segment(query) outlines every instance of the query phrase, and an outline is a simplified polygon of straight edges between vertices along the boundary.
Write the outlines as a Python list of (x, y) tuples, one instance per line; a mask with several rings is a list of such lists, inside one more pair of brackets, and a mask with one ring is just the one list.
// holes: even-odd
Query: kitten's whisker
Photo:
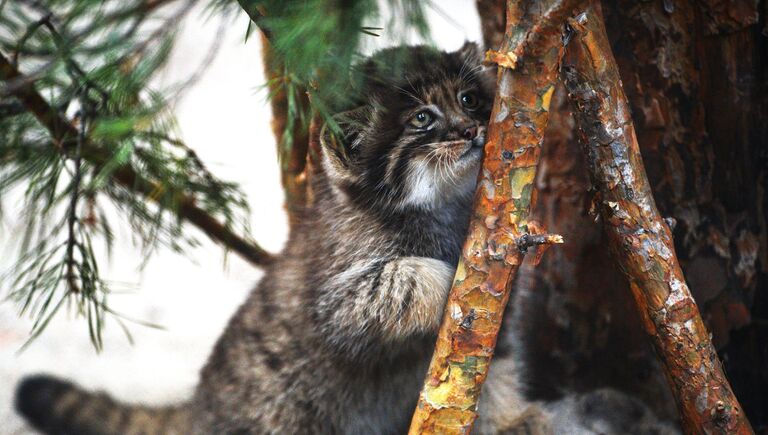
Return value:
[(462, 80), (463, 81), (465, 77), (465, 71), (468, 64), (468, 59), (464, 59), (462, 63), (462, 65), (459, 71), (459, 76), (461, 81)]
[(448, 175), (449, 163), (450, 155), (446, 154), (442, 155), (442, 157), (440, 166), (440, 177), (443, 182), (446, 183), (448, 182), (448, 178), (447, 180)]
[(418, 102), (423, 105), (427, 105), (426, 102), (413, 93), (399, 86), (394, 86), (395, 88), (405, 95), (406, 95), (412, 98)]
[[(405, 78), (412, 90), (413, 88), (414, 92), (418, 92), (418, 91), (411, 81), (411, 79), (410, 77), (406, 75)], [(427, 104), (422, 101), (419, 101), (423, 104)]]
[(467, 70), (462, 73), (460, 73), (460, 80), (465, 81), (468, 75), (475, 73), (479, 71), (483, 68), (483, 64), (474, 66), (468, 70)]

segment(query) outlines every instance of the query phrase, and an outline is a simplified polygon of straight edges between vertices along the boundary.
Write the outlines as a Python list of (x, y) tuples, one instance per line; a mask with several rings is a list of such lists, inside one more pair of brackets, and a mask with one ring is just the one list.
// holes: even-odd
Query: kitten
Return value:
[[(363, 79), (346, 106), (335, 118), (339, 128), (335, 135), (326, 127), (322, 135), (322, 166), (311, 176), (314, 201), (291, 233), (285, 250), (231, 320), (202, 371), (200, 384), (189, 403), (165, 409), (122, 406), (103, 394), (89, 395), (62, 381), (44, 377), (29, 378), (20, 385), (16, 406), (36, 428), (48, 433), (97, 434), (140, 433), (258, 434), (263, 433), (331, 433), (368, 434), (403, 433), (407, 430), (428, 363), (466, 229), (494, 93), (494, 75), (481, 66), (481, 53), (475, 44), (467, 44), (457, 52), (445, 53), (424, 46), (392, 48), (380, 52), (359, 66)], [(495, 394), (504, 404), (504, 415), (514, 408), (515, 395)]]
[[(37, 429), (50, 434), (399, 434), (406, 433), (433, 348), (446, 297), (449, 292), (467, 225), (495, 88), (494, 72), (481, 66), (481, 51), (469, 42), (457, 52), (445, 53), (424, 46), (384, 49), (359, 66), (363, 79), (334, 118), (339, 129), (324, 128), (321, 135), (322, 161), (311, 178), (314, 200), (292, 229), (285, 249), (231, 320), (204, 367), (194, 396), (185, 404), (157, 409), (119, 404), (103, 394), (89, 394), (64, 381), (42, 376), (24, 379), (17, 393), (17, 407)], [(517, 369), (504, 343), (500, 343), (482, 394), (476, 433), (551, 433), (547, 412), (524, 402)]]

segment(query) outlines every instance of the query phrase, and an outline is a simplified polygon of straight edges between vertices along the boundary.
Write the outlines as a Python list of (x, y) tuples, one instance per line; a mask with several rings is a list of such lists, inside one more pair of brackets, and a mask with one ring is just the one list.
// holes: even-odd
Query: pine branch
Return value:
[(258, 3), (252, 0), (236, 0), (242, 9), (248, 16), (253, 23), (258, 27), (264, 37), (268, 40), (273, 39), (272, 31), (263, 24), (264, 13)]
[(77, 237), (75, 227), (78, 221), (77, 210), (77, 206), (79, 202), (82, 178), (82, 147), (85, 140), (87, 127), (87, 117), (85, 113), (87, 109), (83, 107), (79, 114), (79, 121), (77, 143), (74, 158), (74, 168), (75, 172), (72, 182), (73, 187), (71, 193), (67, 219), (67, 238), (66, 255), (65, 259), (66, 263), (66, 280), (69, 286), (69, 290), (73, 292), (79, 292), (80, 290), (76, 282), (76, 275), (74, 270), (76, 263), (74, 252), (77, 241)]
[[(29, 112), (49, 131), (54, 145), (62, 153), (67, 151), (68, 144), (78, 136), (77, 130), (65, 116), (49, 105), (45, 99), (36, 91), (31, 81), (27, 80), (4, 55), (0, 52), (0, 79), (5, 82), (24, 83), (24, 86), (15, 86), (9, 90)], [(254, 265), (261, 266), (269, 264), (272, 260), (272, 256), (257, 245), (237, 234), (195, 204), (195, 199), (182, 192), (172, 192), (176, 205), (174, 212), (180, 217), (195, 225), (214, 241), (236, 252)], [(111, 174), (112, 179), (126, 188), (151, 200), (157, 200), (156, 193), (165, 190), (163, 186), (143, 178), (128, 166), (122, 166), (115, 169)], [(82, 158), (99, 167), (107, 164), (111, 156), (100, 148), (87, 140), (83, 143)], [(0, 91), (5, 92), (7, 88)]]
[[(11, 61), (12, 65), (18, 65), (18, 58), (21, 54), (41, 57), (47, 60), (34, 71), (6, 83), (3, 94), (10, 94), (18, 87), (24, 87), (46, 76), (55, 65), (59, 56), (63, 55), (68, 67), (72, 67), (72, 60), (67, 54), (74, 47), (99, 31), (111, 25), (119, 26), (124, 24), (128, 20), (134, 20), (118, 37), (109, 38), (105, 44), (98, 44), (98, 49), (85, 50), (94, 54), (106, 51), (113, 45), (118, 45), (130, 40), (148, 17), (154, 12), (179, 0), (144, 0), (125, 8), (115, 10), (105, 16), (100, 16), (89, 25), (79, 29), (75, 34), (60, 35), (53, 25), (53, 21), (57, 19), (52, 10), (42, 3), (32, 0), (25, 0), (24, 4), (40, 13), (42, 17), (34, 22), (29, 24), (24, 34), (16, 42), (13, 47)], [(41, 49), (30, 51), (23, 47), (28, 40), (40, 27), (45, 27), (50, 30), (56, 43), (55, 50)], [(133, 52), (134, 57), (152, 41), (160, 39), (168, 30), (168, 26), (161, 26), (156, 30)], [(191, 0), (184, 10), (189, 10), (198, 0)]]
[[(447, 302), (436, 346), (411, 424), (409, 433), (469, 433), (477, 415), (477, 404), (482, 386), (486, 378), (513, 280), (529, 246), (563, 242), (561, 237), (553, 235), (529, 234), (529, 216), (535, 189), (534, 185), (544, 133), (547, 124), (550, 99), (558, 76), (558, 68), (563, 51), (562, 33), (565, 28), (565, 17), (576, 7), (576, 0), (526, 1), (509, 0), (507, 4), (506, 31), (500, 53), (521, 53), (514, 64), (499, 63), (498, 88), (488, 129), (488, 136), (467, 238)], [(527, 37), (534, 31), (546, 31), (535, 38)]]
[(563, 68), (563, 76), (578, 126), (591, 178), (598, 191), (600, 214), (611, 249), (628, 281), (646, 330), (655, 348), (678, 406), (686, 433), (753, 434), (752, 429), (726, 378), (696, 304), (687, 285), (675, 253), (672, 233), (656, 207), (639, 148), (627, 100), (602, 19), (594, 0), (584, 13), (568, 22), (575, 35), (568, 46)]

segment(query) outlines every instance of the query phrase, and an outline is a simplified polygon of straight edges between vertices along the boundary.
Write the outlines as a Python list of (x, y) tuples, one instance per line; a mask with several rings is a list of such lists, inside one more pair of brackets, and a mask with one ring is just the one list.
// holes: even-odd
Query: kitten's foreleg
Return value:
[(372, 260), (355, 262), (348, 269), (331, 280), (324, 303), (324, 309), (331, 313), (330, 320), (337, 331), (373, 333), (386, 341), (396, 341), (421, 333), (436, 331), (439, 325), (445, 300), (453, 279), (455, 268), (447, 263), (436, 259), (424, 257), (400, 257), (390, 260)]

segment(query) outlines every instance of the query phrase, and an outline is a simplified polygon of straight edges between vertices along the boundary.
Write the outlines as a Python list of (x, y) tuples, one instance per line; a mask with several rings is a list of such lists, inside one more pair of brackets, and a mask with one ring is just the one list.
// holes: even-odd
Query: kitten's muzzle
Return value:
[(483, 147), (486, 142), (486, 127), (475, 127), (476, 131), (474, 135), (470, 140), (473, 147)]
[(474, 140), (478, 135), (478, 130), (479, 130), (477, 126), (472, 126), (468, 128), (467, 128), (463, 131), (462, 136), (465, 139), (470, 140)]

